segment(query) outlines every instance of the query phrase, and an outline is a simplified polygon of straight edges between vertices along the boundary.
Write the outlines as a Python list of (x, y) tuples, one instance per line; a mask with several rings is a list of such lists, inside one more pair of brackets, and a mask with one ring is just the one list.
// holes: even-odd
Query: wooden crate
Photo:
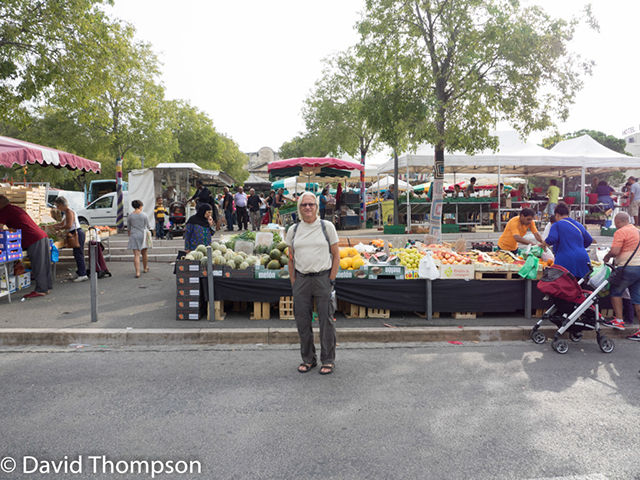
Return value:
[(294, 310), (293, 305), (293, 297), (289, 296), (280, 297), (279, 308), (279, 318), (282, 320), (295, 320)]
[(348, 302), (348, 308), (343, 312), (347, 318), (367, 318), (367, 307), (350, 304)]
[(242, 302), (234, 301), (233, 304), (232, 309), (234, 312), (238, 312), (245, 311), (247, 308), (247, 302)]
[(386, 319), (390, 318), (390, 310), (388, 309), (378, 309), (368, 308), (367, 311), (367, 316), (370, 318), (381, 318)]
[(537, 309), (533, 312), (532, 317), (535, 318), (541, 318), (546, 310), (544, 309)]
[[(426, 318), (426, 312), (421, 312), (413, 311), (415, 312), (413, 313), (422, 318)], [(440, 312), (432, 312), (432, 318), (440, 318)]]
[(493, 233), (494, 231), (494, 226), (492, 225), (476, 225), (471, 227), (471, 231), (477, 233)]
[(600, 312), (601, 315), (606, 318), (612, 318), (615, 316), (614, 311), (613, 309), (601, 309)]
[(269, 302), (253, 302), (253, 311), (250, 315), (250, 319), (255, 320), (266, 320), (270, 319), (270, 315), (271, 305)]
[(214, 301), (214, 307), (213, 320), (211, 317), (211, 303), (208, 304), (207, 319), (210, 320), (223, 321), (226, 315), (224, 311), (224, 301)]
[(475, 319), (476, 317), (476, 313), (474, 312), (453, 312), (452, 314), (453, 318), (458, 319)]

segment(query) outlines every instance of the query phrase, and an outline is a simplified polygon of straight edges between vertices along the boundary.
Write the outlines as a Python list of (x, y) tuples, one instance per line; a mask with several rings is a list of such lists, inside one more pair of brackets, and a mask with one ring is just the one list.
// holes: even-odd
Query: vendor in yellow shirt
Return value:
[(498, 245), (500, 249), (510, 251), (516, 254), (518, 247), (518, 243), (525, 244), (536, 244), (524, 238), (529, 229), (536, 239), (540, 244), (544, 243), (543, 239), (537, 229), (533, 220), (534, 216), (534, 211), (528, 207), (521, 210), (520, 215), (511, 219), (507, 224), (504, 231), (498, 241)]

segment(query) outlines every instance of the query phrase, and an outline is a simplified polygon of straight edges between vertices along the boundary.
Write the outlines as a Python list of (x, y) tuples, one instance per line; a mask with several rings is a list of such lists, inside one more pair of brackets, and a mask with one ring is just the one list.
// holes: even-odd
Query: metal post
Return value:
[(428, 279), (426, 281), (426, 294), (427, 302), (426, 317), (428, 321), (431, 321), (433, 317), (433, 311), (432, 313), (433, 308), (432, 295), (432, 280)]
[(497, 213), (498, 219), (497, 224), (498, 228), (497, 232), (502, 232), (501, 210), (501, 191), (500, 187), (501, 179), (501, 168), (502, 167), (498, 166), (498, 182), (497, 186), (498, 198), (497, 196), (498, 202), (498, 206)]
[(532, 280), (526, 278), (525, 283), (525, 306), (524, 304), (525, 312), (525, 318), (530, 321), (532, 317)]
[[(90, 284), (91, 308), (91, 322), (94, 323), (98, 321), (98, 309), (97, 286), (98, 275), (97, 270), (98, 270), (96, 250), (97, 246), (97, 241), (95, 242), (89, 241), (89, 264), (91, 269)], [(92, 228), (97, 239), (97, 232), (93, 227), (88, 231), (91, 233)]]
[(214, 284), (212, 256), (212, 249), (210, 245), (206, 247), (207, 251), (207, 261), (208, 295), (208, 321), (215, 321), (215, 305), (214, 288)]

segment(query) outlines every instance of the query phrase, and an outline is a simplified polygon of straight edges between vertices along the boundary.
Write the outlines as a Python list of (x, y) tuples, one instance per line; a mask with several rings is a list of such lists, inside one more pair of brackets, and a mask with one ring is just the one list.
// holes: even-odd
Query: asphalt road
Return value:
[[(0, 348), (0, 469), (0, 479), (45, 478), (152, 478), (152, 474), (130, 474), (139, 466), (190, 469), (195, 473), (160, 473), (154, 478), (217, 479), (528, 479), (623, 480), (640, 478), (640, 430), (637, 424), (639, 407), (638, 344), (621, 342), (610, 356), (600, 352), (594, 342), (583, 342), (561, 357), (545, 345), (511, 343), (464, 345), (339, 345), (336, 373), (328, 376), (318, 376), (318, 368), (305, 375), (295, 372), (300, 359), (296, 348), (263, 346), (199, 348)], [(82, 459), (82, 474), (20, 473), (54, 467), (52, 461), (78, 470)], [(7, 456), (17, 461), (15, 472), (5, 473), (13, 465)]]

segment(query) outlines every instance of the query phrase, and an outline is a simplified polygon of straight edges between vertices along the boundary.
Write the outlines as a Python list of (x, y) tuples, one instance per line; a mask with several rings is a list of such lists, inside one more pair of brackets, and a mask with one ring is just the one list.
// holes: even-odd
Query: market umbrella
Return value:
[[(367, 190), (369, 192), (388, 189), (389, 186), (394, 184), (394, 180), (392, 176), (387, 176), (382, 178), (377, 182), (373, 183)], [(413, 190), (412, 186), (406, 182), (398, 180), (398, 190)]]
[(426, 182), (428, 183), (425, 183), (413, 186), (413, 190), (415, 193), (419, 193), (428, 192), (431, 184), (431, 182)]
[(295, 176), (303, 175), (307, 177), (308, 181), (313, 177), (350, 177), (351, 171), (356, 170), (363, 171), (363, 166), (358, 163), (329, 157), (317, 158), (300, 157), (275, 161), (267, 165), (271, 180)]
[(272, 182), (271, 188), (275, 190), (279, 188), (290, 189), (299, 189), (306, 190), (304, 189), (312, 190), (317, 189), (319, 185), (316, 183), (299, 183), (297, 177), (288, 177), (290, 178), (285, 178)]
[(88, 172), (100, 173), (101, 167), (99, 162), (93, 161), (62, 151), (7, 137), (0, 136), (0, 166), (9, 168), (15, 165), (24, 166), (28, 164), (39, 164), (43, 166), (52, 166), (56, 168), (66, 168), (70, 170), (81, 170)]

